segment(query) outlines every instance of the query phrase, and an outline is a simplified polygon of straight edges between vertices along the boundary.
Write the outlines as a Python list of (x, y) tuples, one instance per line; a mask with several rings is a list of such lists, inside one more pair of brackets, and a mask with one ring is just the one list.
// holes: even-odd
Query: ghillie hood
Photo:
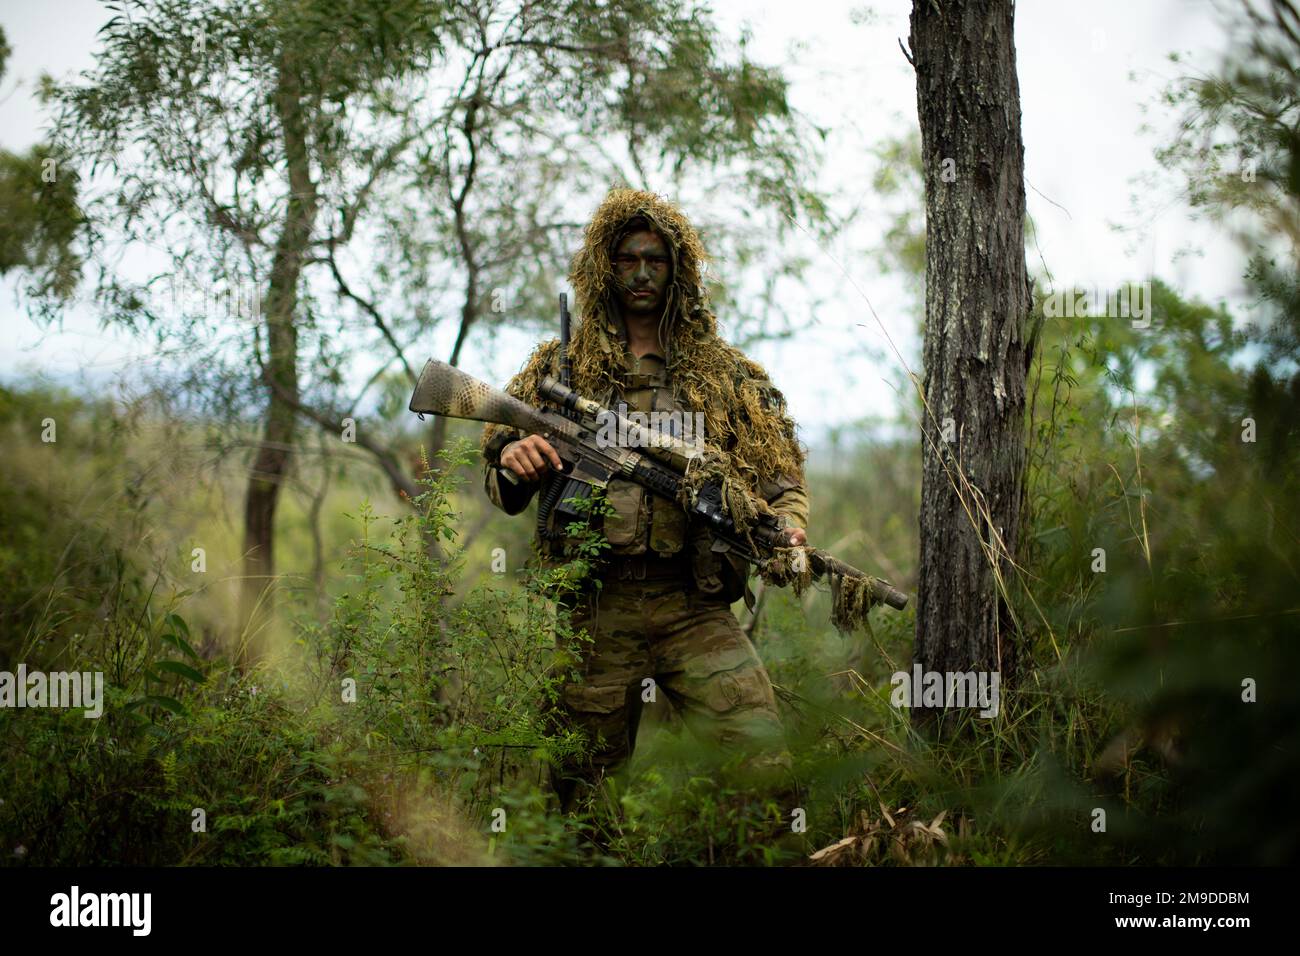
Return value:
[[(578, 320), (569, 349), (574, 389), (607, 405), (624, 389), (633, 359), (625, 347), (626, 333), (615, 295), (611, 253), (634, 218), (642, 218), (664, 239), (672, 259), (672, 274), (660, 329), (669, 376), (678, 397), (691, 410), (704, 412), (706, 445), (730, 453), (729, 479), (739, 478), (752, 494), (759, 482), (781, 474), (802, 478), (803, 456), (781, 394), (772, 384), (763, 368), (717, 336), (716, 318), (709, 308), (703, 272), (709, 258), (696, 231), (675, 205), (651, 192), (615, 187), (604, 198), (586, 229), (583, 245), (572, 259), (569, 280), (577, 299)], [(557, 365), (558, 340), (540, 344), (523, 370), (511, 382), (507, 390), (524, 400), (536, 404), (538, 382)], [(485, 447), (497, 429), (489, 425), (484, 434)]]

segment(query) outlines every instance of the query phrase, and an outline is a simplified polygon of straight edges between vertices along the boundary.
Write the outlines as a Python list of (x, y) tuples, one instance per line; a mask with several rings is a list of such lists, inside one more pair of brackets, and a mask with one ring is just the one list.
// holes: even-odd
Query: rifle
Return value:
[[(547, 375), (538, 388), (543, 400), (558, 410), (534, 407), (443, 362), (431, 359), (424, 366), (409, 405), (409, 411), (510, 426), (525, 434), (539, 434), (552, 445), (563, 462), (565, 475), (594, 487), (604, 488), (613, 477), (631, 481), (682, 505), (688, 513), (702, 520), (713, 535), (713, 551), (731, 551), (759, 566), (790, 545), (776, 515), (760, 510), (751, 528), (739, 530), (725, 504), (721, 483), (710, 479), (691, 490), (686, 474), (703, 460), (706, 451), (699, 445), (642, 425), (605, 408)], [(815, 578), (829, 576), (836, 587), (848, 580), (874, 602), (902, 610), (909, 597), (883, 580), (871, 576), (818, 549), (805, 548), (807, 567)], [(600, 439), (613, 425), (625, 439), (621, 444)], [(518, 479), (506, 469), (501, 473), (517, 483)]]

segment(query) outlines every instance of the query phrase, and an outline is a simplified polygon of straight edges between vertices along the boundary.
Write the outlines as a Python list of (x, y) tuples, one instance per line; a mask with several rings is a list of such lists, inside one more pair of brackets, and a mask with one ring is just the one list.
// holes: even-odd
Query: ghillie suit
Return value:
[[(716, 318), (708, 306), (703, 270), (708, 258), (696, 230), (673, 204), (649, 192), (617, 187), (609, 192), (586, 229), (584, 244), (572, 260), (569, 279), (578, 299), (579, 320), (570, 345), (572, 384), (577, 392), (608, 407), (646, 383), (643, 365), (625, 348), (626, 331), (616, 297), (611, 254), (624, 235), (643, 224), (663, 237), (673, 263), (659, 330), (665, 352), (663, 369), (676, 407), (703, 413), (706, 455), (688, 476), (686, 494), (708, 479), (721, 480), (727, 505), (739, 529), (749, 528), (757, 510), (772, 509), (801, 527), (807, 524), (807, 499), (803, 487), (803, 456), (782, 396), (759, 365), (718, 337)], [(538, 404), (537, 388), (544, 375), (557, 375), (559, 342), (553, 339), (540, 345), (506, 390), (527, 402)], [(488, 493), (502, 505), (492, 472), (504, 445), (522, 436), (510, 428), (491, 424), (484, 429), (482, 447), (488, 464)], [(698, 577), (710, 578), (708, 567), (697, 567)], [(736, 561), (730, 562), (735, 573), (743, 573)]]
[[(605, 774), (631, 756), (642, 711), (671, 706), (699, 739), (712, 741), (724, 754), (743, 753), (746, 770), (757, 771), (784, 793), (777, 805), (795, 805), (774, 693), (765, 669), (729, 606), (747, 592), (748, 565), (734, 554), (713, 552), (708, 529), (689, 518), (682, 506), (617, 477), (610, 479), (604, 495), (612, 511), (603, 522), (610, 556), (597, 572), (602, 587), (560, 598), (572, 612), (571, 626), (589, 631), (592, 642), (560, 656), (572, 666), (552, 714), (559, 729), (581, 729), (591, 746), (581, 758), (563, 760), (552, 766), (552, 781), (562, 808), (569, 809)], [(725, 501), (739, 527), (749, 528), (758, 510), (769, 509), (798, 526), (807, 526), (808, 501), (803, 482), (803, 456), (782, 397), (760, 367), (718, 337), (701, 275), (707, 257), (696, 231), (672, 204), (648, 192), (616, 187), (599, 205), (568, 275), (577, 296), (579, 320), (569, 348), (573, 389), (609, 408), (621, 402), (637, 412), (674, 411), (703, 414), (704, 459), (686, 477), (692, 487), (709, 478), (722, 480)], [(626, 234), (647, 227), (663, 239), (672, 261), (659, 332), (665, 355), (632, 356), (618, 299), (611, 255)], [(542, 482), (513, 485), (502, 478), (498, 463), (505, 444), (522, 436), (510, 428), (490, 424), (484, 431), (485, 487), (493, 503), (512, 515), (523, 510)], [(545, 375), (558, 376), (559, 342), (542, 343), (506, 390), (528, 403), (539, 404), (538, 385)], [(554, 513), (541, 530), (546, 541), (564, 537)]]

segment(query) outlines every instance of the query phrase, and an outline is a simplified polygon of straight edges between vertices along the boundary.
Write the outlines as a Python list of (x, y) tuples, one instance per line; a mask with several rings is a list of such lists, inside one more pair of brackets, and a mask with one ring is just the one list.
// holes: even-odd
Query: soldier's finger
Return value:
[(525, 456), (521, 454), (518, 448), (514, 448), (507, 454), (502, 456), (502, 462), (520, 477), (530, 481), (535, 480), (536, 476), (532, 467)]
[(563, 471), (563, 463), (560, 457), (552, 445), (544, 439), (541, 439), (541, 445), (544, 452), (546, 454), (555, 470), (559, 471)]
[(540, 474), (545, 472), (547, 465), (542, 455), (538, 450), (535, 444), (530, 444), (526, 450), (527, 457), (531, 464), (537, 471)]

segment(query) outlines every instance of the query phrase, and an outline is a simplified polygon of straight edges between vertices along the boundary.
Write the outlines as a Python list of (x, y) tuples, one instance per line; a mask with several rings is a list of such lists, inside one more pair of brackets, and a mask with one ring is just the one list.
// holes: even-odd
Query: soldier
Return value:
[[(573, 629), (585, 628), (592, 638), (577, 666), (582, 678), (563, 684), (558, 719), (585, 732), (590, 755), (552, 768), (552, 782), (564, 811), (573, 807), (579, 795), (631, 757), (647, 679), (666, 695), (694, 734), (729, 750), (746, 750), (751, 767), (790, 767), (772, 687), (764, 667), (729, 607), (748, 592), (746, 562), (712, 550), (710, 536), (675, 503), (626, 480), (612, 479), (605, 492), (610, 513), (602, 529), (610, 547), (598, 574), (602, 585), (571, 603)], [(701, 277), (706, 255), (696, 231), (676, 207), (652, 193), (618, 187), (608, 193), (586, 230), (584, 244), (573, 260), (569, 277), (581, 310), (570, 353), (574, 389), (610, 408), (625, 405), (624, 412), (702, 412), (705, 442), (728, 453), (734, 480), (784, 517), (791, 545), (805, 545), (809, 502), (803, 479), (803, 455), (782, 398), (761, 367), (719, 338)], [(559, 456), (544, 437), (490, 424), (484, 432), (485, 488), (492, 502), (509, 514), (518, 514), (548, 481), (564, 481)], [(560, 373), (558, 340), (541, 344), (506, 390), (535, 405), (540, 378)], [(563, 545), (566, 522), (555, 511), (541, 516), (544, 545)]]

